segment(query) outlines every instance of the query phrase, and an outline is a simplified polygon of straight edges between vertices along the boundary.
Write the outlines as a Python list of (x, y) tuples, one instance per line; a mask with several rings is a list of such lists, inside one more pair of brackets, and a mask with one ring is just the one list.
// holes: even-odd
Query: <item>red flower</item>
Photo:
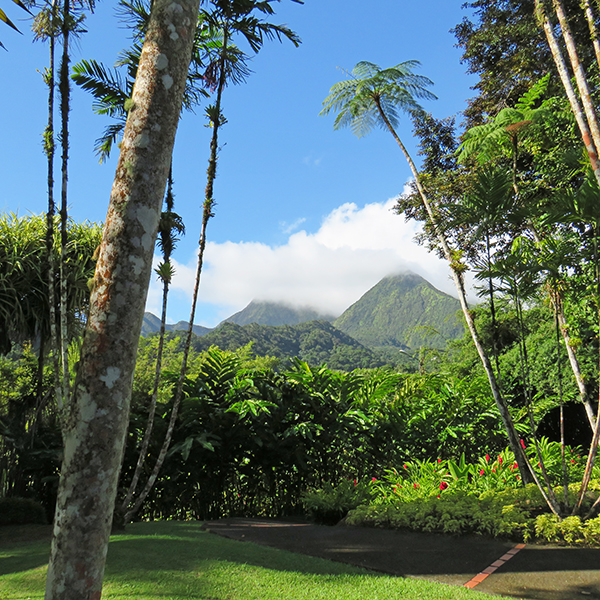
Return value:
[(372, 479), (372, 482), (378, 481), (377, 480), (374, 476)]
[(407, 470), (408, 469), (408, 465), (406, 463), (405, 465), (404, 463), (403, 468)]
[(503, 461), (502, 456), (499, 456), (498, 459), (499, 464), (502, 465), (503, 463)]
[(353, 480), (354, 486), (357, 486), (357, 480), (355, 479)]
[(448, 488), (448, 483), (444, 481), (442, 481), (439, 486), (440, 490), (444, 490)]
[(490, 458), (489, 454), (486, 454), (485, 459), (488, 464), (490, 460)]
[(482, 468), (479, 473), (481, 477), (482, 476), (484, 475), (484, 471)]
[(439, 463), (443, 462), (442, 461), (441, 458), (438, 458), (437, 461)]
[(526, 447), (525, 443), (521, 438), (520, 442), (523, 449), (526, 449)]
[(414, 488), (416, 489), (420, 486), (419, 485), (418, 483), (413, 483)]

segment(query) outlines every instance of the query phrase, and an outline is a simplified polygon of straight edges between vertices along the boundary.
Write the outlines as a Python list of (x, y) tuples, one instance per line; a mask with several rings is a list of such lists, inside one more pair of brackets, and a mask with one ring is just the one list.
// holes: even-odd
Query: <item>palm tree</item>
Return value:
[(162, 362), (166, 325), (168, 296), (170, 284), (175, 271), (171, 261), (172, 253), (178, 240), (177, 235), (186, 233), (182, 218), (173, 211), (174, 203), (172, 170), (171, 166), (167, 183), (167, 190), (165, 198), (166, 211), (163, 211), (159, 222), (157, 242), (161, 249), (164, 258), (155, 271), (163, 285), (161, 318), (153, 387), (146, 427), (140, 448), (134, 473), (124, 498), (115, 508), (114, 525), (118, 528), (123, 528), (126, 523), (124, 518), (135, 494), (137, 487), (147, 455), (153, 429), (158, 397), (160, 381), (162, 373)]
[[(21, 33), (19, 30), (0, 7), (0, 21), (5, 23), (17, 32)], [(28, 8), (19, 0), (12, 0), (19, 6), (24, 10), (31, 14)], [(0, 42), (0, 47), (5, 48), (1, 41)]]
[(384, 70), (371, 62), (359, 62), (349, 75), (348, 79), (334, 85), (323, 103), (322, 116), (337, 110), (334, 129), (350, 126), (358, 137), (365, 135), (376, 125), (391, 133), (409, 164), (419, 195), (443, 254), (449, 264), (467, 325), (487, 375), (491, 390), (502, 419), (509, 443), (517, 461), (524, 482), (531, 481), (531, 469), (523, 452), (506, 402), (502, 395), (490, 361), (482, 344), (467, 302), (463, 276), (466, 266), (460, 261), (460, 254), (451, 248), (422, 185), (416, 165), (396, 132), (399, 111), (410, 113), (422, 110), (415, 98), (434, 99), (434, 94), (427, 89), (433, 83), (427, 78), (413, 73), (413, 69), (419, 65), (418, 61), (410, 60)]
[(268, 23), (255, 16), (256, 12), (272, 16), (275, 12), (270, 5), (274, 0), (214, 0), (215, 8), (210, 11), (201, 11), (201, 18), (211, 30), (219, 32), (222, 40), (217, 57), (205, 75), (216, 91), (215, 104), (207, 107), (206, 111), (212, 130), (210, 152), (198, 254), (197, 265), (190, 317), (184, 348), (181, 368), (176, 388), (173, 406), (165, 437), (156, 462), (149, 479), (124, 518), (125, 523), (132, 519), (154, 485), (167, 454), (171, 441), (183, 392), (183, 387), (187, 371), (187, 363), (191, 347), (192, 336), (206, 241), (207, 223), (213, 215), (214, 200), (213, 193), (216, 172), (219, 129), (225, 122), (221, 109), (221, 104), (223, 92), (228, 82), (240, 83), (248, 72), (245, 68), (246, 56), (230, 43), (235, 34), (242, 36), (255, 54), (259, 51), (265, 39), (278, 39), (287, 38), (297, 47), (300, 42), (298, 36), (287, 27)]

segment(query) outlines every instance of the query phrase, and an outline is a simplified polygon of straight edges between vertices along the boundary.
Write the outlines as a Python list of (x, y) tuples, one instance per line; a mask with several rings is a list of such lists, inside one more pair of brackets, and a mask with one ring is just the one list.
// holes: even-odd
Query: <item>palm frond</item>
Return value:
[(126, 85), (117, 71), (108, 68), (94, 60), (83, 60), (73, 66), (73, 72), (71, 76), (75, 83), (92, 94), (95, 98), (94, 111), (99, 114), (104, 114), (115, 117), (125, 113), (125, 102), (131, 95), (130, 84)]
[(123, 115), (119, 122), (107, 126), (102, 136), (95, 141), (95, 147), (94, 149), (99, 157), (99, 162), (102, 163), (109, 158), (113, 146), (121, 135), (124, 129), (126, 119), (124, 115)]

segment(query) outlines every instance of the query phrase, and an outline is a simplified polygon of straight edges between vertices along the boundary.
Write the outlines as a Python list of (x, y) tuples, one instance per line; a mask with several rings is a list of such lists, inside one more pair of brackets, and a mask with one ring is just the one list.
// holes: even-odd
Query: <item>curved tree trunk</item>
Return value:
[(101, 593), (105, 561), (128, 418), (134, 367), (150, 275), (155, 240), (197, 22), (199, 0), (155, 0), (134, 86), (131, 109), (124, 134), (94, 279), (89, 312), (72, 400), (67, 408), (64, 437), (65, 447), (54, 525), (54, 532), (46, 586), (46, 600), (99, 600)]
[[(119, 529), (124, 529), (126, 523), (124, 517), (136, 491), (140, 476), (147, 457), (155, 417), (162, 366), (162, 360), (166, 327), (168, 296), (172, 270), (170, 260), (172, 247), (167, 248), (163, 244), (163, 254), (165, 271), (160, 276), (163, 283), (163, 291), (159, 340), (155, 368), (155, 374), (148, 418), (134, 473), (125, 497), (115, 511), (113, 526)], [(168, 176), (166, 202), (168, 215), (172, 212), (173, 205), (172, 184), (172, 164)]]
[(593, 408), (589, 400), (587, 386), (583, 377), (575, 351), (569, 334), (568, 325), (565, 314), (562, 293), (558, 290), (550, 293), (550, 297), (555, 309), (560, 332), (564, 341), (571, 368), (575, 378), (579, 393), (580, 401), (584, 406), (590, 426), (593, 432), (595, 427), (596, 419)]
[(458, 262), (447, 241), (446, 237), (439, 227), (438, 223), (424, 189), (421, 184), (417, 169), (410, 155), (385, 114), (379, 102), (376, 102), (379, 114), (402, 151), (409, 165), (422, 201), (445, 257), (451, 268), (452, 277), (458, 293), (462, 311), (474, 344), (488, 378), (491, 390), (502, 420), (509, 442), (510, 447), (514, 454), (524, 483), (532, 482), (531, 469), (522, 448), (506, 403), (502, 395), (490, 361), (485, 350), (482, 345), (469, 308), (461, 270), (462, 265)]

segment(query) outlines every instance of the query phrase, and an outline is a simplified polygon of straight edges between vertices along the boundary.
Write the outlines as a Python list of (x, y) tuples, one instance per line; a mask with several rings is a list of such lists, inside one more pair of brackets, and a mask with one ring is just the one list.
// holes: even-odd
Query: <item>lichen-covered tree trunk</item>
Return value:
[(94, 279), (88, 320), (71, 402), (65, 408), (64, 452), (46, 589), (46, 600), (95, 600), (100, 599), (107, 547), (126, 432), (135, 359), (152, 265), (152, 256), (197, 21), (199, 0), (155, 0), (141, 58), (114, 182)]

